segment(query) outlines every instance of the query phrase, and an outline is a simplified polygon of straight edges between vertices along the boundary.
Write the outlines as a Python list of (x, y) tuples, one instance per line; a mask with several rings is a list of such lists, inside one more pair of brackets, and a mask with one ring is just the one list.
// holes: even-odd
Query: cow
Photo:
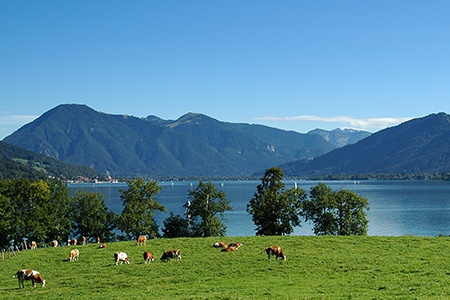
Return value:
[(182, 259), (181, 254), (181, 250), (168, 250), (164, 252), (160, 260), (162, 261), (160, 262), (165, 262), (170, 261), (171, 258), (176, 258), (177, 261), (181, 261)]
[(124, 261), (126, 264), (130, 264), (130, 259), (125, 252), (115, 252), (114, 255), (115, 261), (115, 263), (117, 266), (120, 260), (121, 265)]
[(36, 287), (36, 283), (40, 283), (44, 288), (46, 282), (39, 272), (34, 270), (28, 269), (22, 269), (17, 272), (13, 277), (17, 277), (18, 278), (19, 288), (24, 288), (24, 281), (27, 280), (32, 280), (32, 283), (33, 287)]
[(85, 245), (86, 243), (86, 237), (84, 236), (83, 235), (81, 239), (82, 241), (82, 245)]
[(213, 247), (218, 248), (226, 248), (227, 246), (228, 245), (224, 242), (217, 242), (213, 244)]
[(54, 247), (58, 247), (58, 241), (54, 240), (53, 240), (51, 244), (53, 248)]
[(102, 249), (106, 248), (106, 243), (100, 243), (98, 248)]
[(268, 256), (269, 261), (272, 255), (275, 255), (276, 257), (276, 259), (282, 258), (280, 259), (286, 260), (286, 256), (284, 253), (282, 248), (278, 246), (272, 246), (262, 251), (261, 253), (266, 252)]
[(70, 251), (69, 257), (69, 261), (71, 262), (77, 260), (78, 260), (79, 255), (79, 251), (78, 249), (74, 249)]
[(37, 244), (36, 241), (32, 241), (31, 244), (30, 250), (31, 249), (32, 250), (37, 248)]
[(100, 240), (101, 241), (99, 237), (96, 238), (98, 244), (100, 244)]
[(143, 252), (144, 263), (151, 263), (149, 262), (154, 261), (154, 258), (151, 252), (145, 251), (147, 252)]
[(237, 247), (233, 246), (229, 246), (227, 247), (222, 249), (221, 252), (233, 252), (237, 250)]
[(140, 236), (139, 236), (136, 243), (137, 246), (144, 245), (146, 245), (147, 237), (144, 235)]
[(75, 237), (72, 241), (72, 245), (77, 245), (78, 241)]
[(237, 249), (235, 250), (240, 249), (238, 248), (242, 246), (242, 243), (238, 242), (234, 242), (232, 243), (231, 243), (227, 246), (230, 247), (234, 247)]

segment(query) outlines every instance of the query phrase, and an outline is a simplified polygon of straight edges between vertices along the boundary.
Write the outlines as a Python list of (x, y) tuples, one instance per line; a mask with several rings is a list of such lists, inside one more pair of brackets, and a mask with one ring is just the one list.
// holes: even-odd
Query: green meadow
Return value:
[[(415, 237), (307, 236), (286, 236), (282, 237), (238, 237), (157, 239), (149, 240), (145, 246), (136, 246), (135, 241), (108, 243), (106, 249), (99, 249), (97, 244), (91, 244), (53, 248), (41, 248), (23, 251), (11, 257), (5, 252), (5, 260), (0, 262), (0, 299), (203, 299), (448, 299), (450, 295), (450, 237)], [(25, 281), (25, 289), (19, 289), (17, 279), (12, 276), (21, 268), (37, 269), (47, 281), (46, 286), (33, 288), (30, 281)], [(263, 250), (272, 244), (283, 247), (288, 260), (268, 260)], [(228, 242), (242, 242), (243, 246), (236, 252), (225, 253), (211, 246), (218, 240)], [(163, 263), (159, 260), (164, 250), (181, 249), (183, 260)], [(114, 255), (115, 251), (125, 251), (131, 258), (131, 264), (114, 265)], [(144, 265), (142, 254), (144, 250), (153, 252), (156, 261)], [(79, 261), (68, 262), (69, 251), (75, 247), (80, 250)]]

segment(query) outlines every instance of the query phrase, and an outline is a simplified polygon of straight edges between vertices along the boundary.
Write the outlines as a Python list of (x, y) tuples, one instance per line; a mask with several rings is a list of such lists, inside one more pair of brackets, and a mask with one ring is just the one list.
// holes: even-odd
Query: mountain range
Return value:
[(286, 176), (315, 177), (334, 175), (371, 174), (415, 174), (424, 178), (429, 175), (446, 174), (450, 172), (450, 115), (441, 112), (420, 118), (413, 119), (396, 126), (379, 131), (366, 138), (361, 140), (354, 144), (342, 147), (310, 160), (299, 160), (281, 166)]
[(153, 115), (143, 118), (125, 115), (113, 115), (96, 111), (86, 105), (72, 104), (62, 104), (48, 111), (32, 122), (24, 126), (3, 140), (7, 143), (66, 162), (88, 166), (106, 175), (117, 177), (244, 177), (273, 166), (299, 160), (310, 160), (350, 143), (354, 143), (371, 135), (368, 131), (340, 130), (326, 131), (318, 129), (305, 134), (252, 124), (222, 122), (202, 114), (188, 113), (175, 120), (165, 120)]

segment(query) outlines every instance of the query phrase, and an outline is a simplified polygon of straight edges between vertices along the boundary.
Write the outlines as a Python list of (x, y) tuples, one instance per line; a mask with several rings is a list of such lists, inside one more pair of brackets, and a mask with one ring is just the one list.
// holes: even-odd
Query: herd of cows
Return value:
[[(33, 287), (36, 287), (36, 283), (40, 283), (44, 288), (46, 281), (38, 271), (29, 269), (21, 269), (13, 276), (18, 278), (19, 288), (24, 288), (24, 281), (31, 280)], [(261, 252), (261, 253), (266, 252), (269, 260), (271, 259), (271, 256), (275, 256), (275, 259), (279, 259), (286, 260), (286, 256), (282, 248), (278, 246), (271, 246)], [(221, 248), (221, 252), (230, 252), (237, 251), (242, 245), (242, 243), (238, 242), (228, 244), (224, 242), (215, 242), (212, 247)], [(181, 250), (177, 249), (165, 251), (164, 252), (160, 259), (161, 262), (166, 262), (174, 258), (178, 261), (182, 261)], [(115, 252), (114, 254), (115, 264), (130, 264), (130, 259), (126, 252)], [(69, 254), (69, 262), (77, 261), (80, 253), (78, 249), (72, 249)], [(153, 253), (144, 250), (143, 255), (144, 263), (149, 263), (154, 260)], [(136, 243), (137, 246), (146, 245), (147, 240), (147, 236), (139, 236)], [(106, 248), (106, 243), (100, 243), (100, 239), (97, 237), (97, 243), (99, 244), (99, 248)], [(77, 245), (77, 239), (68, 240), (68, 245)], [(59, 242), (53, 241), (51, 244), (52, 247), (57, 247)], [(31, 242), (31, 249), (36, 249), (36, 242)], [(82, 236), (82, 245), (86, 244), (86, 238)]]

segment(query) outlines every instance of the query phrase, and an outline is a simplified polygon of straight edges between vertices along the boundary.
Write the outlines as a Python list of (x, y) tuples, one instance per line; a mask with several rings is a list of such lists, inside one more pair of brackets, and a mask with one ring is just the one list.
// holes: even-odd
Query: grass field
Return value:
[[(330, 236), (314, 237), (287, 236), (283, 237), (227, 237), (219, 239), (228, 242), (242, 242), (243, 246), (236, 252), (225, 253), (211, 246), (218, 238), (164, 239), (149, 240), (146, 246), (136, 246), (134, 241), (109, 243), (106, 249), (98, 249), (96, 244), (79, 245), (80, 257), (78, 261), (68, 262), (68, 255), (73, 246), (22, 251), (17, 255), (0, 262), (0, 299), (208, 299), (396, 299), (450, 299), (450, 237), (344, 237)], [(11, 277), (21, 268), (31, 268), (39, 271), (47, 281), (47, 286), (32, 288), (30, 281), (25, 282), (25, 289), (19, 289), (17, 279)], [(268, 261), (266, 254), (260, 251), (272, 245), (284, 247), (287, 261)], [(182, 249), (183, 260), (164, 263), (158, 261), (164, 250), (175, 248)], [(128, 252), (132, 264), (115, 266), (113, 255), (116, 251)], [(142, 254), (144, 249), (154, 254), (156, 261), (144, 265)]]

